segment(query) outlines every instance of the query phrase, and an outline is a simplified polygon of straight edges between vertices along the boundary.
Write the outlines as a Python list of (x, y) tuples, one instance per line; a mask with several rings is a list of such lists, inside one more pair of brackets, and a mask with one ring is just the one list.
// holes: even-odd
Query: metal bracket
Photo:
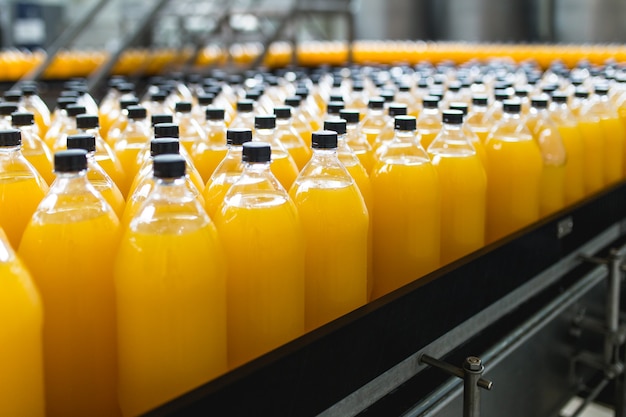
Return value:
[(443, 371), (452, 376), (456, 376), (464, 381), (463, 417), (480, 417), (480, 388), (488, 390), (492, 389), (493, 383), (481, 377), (484, 372), (484, 367), (480, 358), (473, 356), (466, 358), (462, 368), (458, 367), (424, 354), (417, 359), (420, 364), (426, 364)]

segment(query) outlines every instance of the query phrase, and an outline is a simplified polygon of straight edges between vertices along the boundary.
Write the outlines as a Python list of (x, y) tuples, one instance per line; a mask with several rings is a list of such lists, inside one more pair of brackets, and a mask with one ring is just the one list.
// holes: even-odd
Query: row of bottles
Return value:
[[(139, 101), (128, 83), (114, 82), (111, 94), (96, 109), (79, 83), (59, 98), (49, 124), (36, 125), (39, 117), (20, 102), (26, 94), (6, 94), (1, 106), (0, 152), (1, 192), (0, 225), (8, 235), (4, 259), (27, 267), (35, 284), (22, 277), (23, 289), (34, 308), (31, 330), (41, 329), (41, 308), (35, 285), (43, 299), (43, 343), (40, 374), (33, 370), (33, 384), (45, 390), (45, 405), (48, 415), (133, 415), (142, 413), (405, 284), (584, 198), (624, 178), (624, 127), (618, 113), (625, 92), (618, 83), (586, 79), (578, 88), (559, 75), (555, 89), (549, 72), (532, 84), (528, 73), (523, 87), (507, 81), (477, 79), (472, 85), (453, 79), (451, 67), (409, 83), (417, 73), (391, 70), (352, 78), (315, 72), (297, 82), (289, 77), (266, 77), (267, 88), (246, 89), (211, 78), (201, 86), (165, 81)], [(35, 162), (35, 153), (48, 163)]]

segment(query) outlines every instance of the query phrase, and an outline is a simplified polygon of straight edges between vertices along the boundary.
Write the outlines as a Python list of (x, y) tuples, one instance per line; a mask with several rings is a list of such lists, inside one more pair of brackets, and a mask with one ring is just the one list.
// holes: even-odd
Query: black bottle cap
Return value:
[(150, 152), (151, 156), (154, 156), (168, 154), (179, 154), (180, 150), (180, 143), (177, 138), (165, 137), (160, 138), (152, 139), (150, 143)]
[(255, 116), (254, 123), (255, 130), (256, 129), (274, 129), (276, 126), (276, 116), (274, 115), (257, 115), (259, 116)]
[(347, 125), (348, 124), (352, 124), (359, 123), (360, 119), (360, 114), (358, 110), (354, 110), (342, 109), (339, 114), (340, 118), (346, 120)]
[(474, 95), (472, 98), (472, 104), (482, 106), (486, 106), (488, 103), (488, 97), (485, 95)]
[(192, 103), (190, 102), (177, 102), (175, 105), (175, 111), (178, 112), (183, 113), (187, 113), (191, 112), (192, 108)]
[(151, 93), (150, 97), (150, 101), (161, 103), (165, 101), (167, 98), (167, 94), (164, 90), (160, 90), (155, 92)]
[(497, 89), (499, 90), (495, 90), (494, 94), (494, 98), (498, 101), (504, 101), (509, 99), (511, 97), (510, 96), (507, 90), (501, 89)]
[(558, 89), (558, 85), (556, 84), (547, 84), (542, 87), (542, 92), (549, 94), (550, 94)]
[(0, 103), (0, 115), (3, 116), (9, 116), (18, 110), (18, 106), (14, 103), (13, 103), (4, 102)]
[(397, 116), (394, 120), (394, 124), (395, 130), (412, 131), (416, 130), (416, 118), (413, 116)]
[(291, 118), (291, 107), (287, 106), (280, 106), (274, 108), (274, 115), (275, 115), (277, 119), (287, 119)]
[(81, 114), (85, 114), (86, 110), (85, 106), (76, 104), (71, 104), (67, 106), (66, 110), (68, 115), (73, 117), (77, 116)]
[(237, 111), (239, 112), (243, 111), (244, 112), (248, 112), (253, 111), (254, 102), (251, 100), (247, 99), (245, 100), (241, 100), (237, 102)]
[(407, 115), (408, 113), (407, 105), (399, 103), (395, 103), (388, 106), (388, 114), (391, 118), (392, 117), (403, 115)]
[(90, 129), (99, 127), (99, 117), (96, 115), (85, 114), (81, 114), (76, 117), (76, 123), (78, 129)]
[(508, 100), (508, 99), (503, 101), (503, 110), (508, 113), (511, 113), (516, 114), (521, 112), (521, 102), (518, 100)]
[(6, 129), (4, 130), (0, 130), (0, 147), (12, 147), (21, 145), (21, 134), (20, 130), (16, 129)]
[(34, 123), (34, 114), (30, 112), (15, 112), (11, 114), (12, 122), (13, 126), (26, 126), (33, 125)]
[(370, 97), (368, 104), (368, 108), (373, 109), (383, 109), (384, 107), (385, 99), (381, 97), (372, 97), (371, 99)]
[(531, 106), (538, 109), (544, 109), (548, 107), (548, 97), (544, 95), (540, 96), (533, 96), (531, 99)]
[(20, 88), (24, 96), (32, 96), (38, 94), (38, 88), (36, 84), (25, 84), (20, 87)]
[(337, 132), (329, 130), (323, 130), (321, 131), (317, 131), (312, 133), (312, 149), (337, 149)]
[(77, 103), (76, 102), (76, 98), (74, 97), (59, 97), (56, 101), (57, 107), (63, 110), (67, 109), (67, 107), (71, 104)]
[(325, 120), (322, 128), (326, 131), (335, 131), (338, 135), (342, 135), (346, 134), (347, 130), (347, 124), (346, 120), (342, 119), (333, 119), (329, 120)]
[(198, 104), (202, 106), (207, 106), (212, 104), (214, 100), (215, 96), (216, 95), (209, 93), (205, 93), (207, 94), (199, 94), (197, 98), (198, 100)]
[(232, 129), (228, 129), (226, 133), (226, 140), (228, 145), (240, 146), (244, 143), (252, 141), (252, 133), (251, 129), (243, 128), (234, 128)]
[(600, 95), (607, 95), (609, 91), (609, 87), (610, 86), (601, 84), (602, 85), (596, 85), (594, 88), (594, 90), (595, 94)]
[(9, 90), (4, 92), (3, 96), (6, 102), (9, 102), (16, 103), (20, 101), (23, 95), (21, 90)]
[(250, 141), (243, 144), (242, 161), (250, 163), (265, 163), (270, 162), (271, 158), (271, 149), (270, 144), (262, 142), (254, 142)]
[(180, 155), (174, 154), (162, 154), (154, 157), (153, 162), (153, 174), (155, 178), (179, 178), (185, 176), (186, 168), (185, 159)]
[(341, 110), (345, 108), (345, 106), (344, 102), (340, 101), (330, 101), (327, 105), (327, 114), (336, 115), (338, 115)]
[(417, 84), (418, 88), (424, 89), (428, 88), (429, 85), (427, 79), (423, 78), (421, 78), (418, 82)]
[(153, 127), (157, 124), (166, 123), (172, 123), (173, 121), (173, 116), (170, 114), (155, 114), (151, 116), (151, 124)]
[(72, 97), (76, 99), (80, 96), (80, 93), (78, 91), (72, 90), (65, 90), (60, 92), (60, 97)]
[(398, 87), (398, 91), (403, 92), (410, 92), (410, 86), (407, 84), (399, 84)]
[(433, 109), (438, 108), (438, 106), (440, 99), (439, 97), (429, 95), (423, 97), (422, 102), (424, 108), (428, 108)]
[(459, 110), (455, 110), (451, 109), (452, 110), (446, 110), (442, 111), (442, 119), (443, 123), (450, 124), (462, 124), (463, 122), (463, 112)]
[(448, 84), (448, 90), (452, 92), (459, 92), (462, 86), (461, 82), (457, 81), (453, 81)]
[(356, 92), (360, 92), (364, 91), (364, 84), (361, 82), (355, 82), (352, 87), (352, 91)]
[(124, 82), (117, 85), (117, 89), (120, 93), (124, 94), (128, 94), (133, 92), (135, 88), (134, 84), (126, 82)]
[(139, 100), (136, 98), (124, 98), (126, 99), (121, 99), (119, 104), (121, 109), (124, 110), (131, 106), (140, 104), (139, 103)]
[(552, 96), (552, 101), (556, 103), (567, 103), (568, 99), (568, 97), (566, 93), (560, 92), (554, 92)]
[(54, 172), (79, 172), (87, 169), (87, 152), (83, 149), (70, 149), (55, 153), (54, 158)]
[(329, 101), (334, 102), (343, 102), (345, 101), (343, 96), (340, 94), (331, 94), (329, 97)]
[(582, 88), (577, 88), (575, 91), (575, 97), (580, 98), (587, 98), (589, 97), (589, 93), (586, 89)]
[(225, 112), (224, 108), (219, 108), (207, 107), (205, 110), (205, 116), (206, 120), (224, 120), (225, 114)]
[(128, 118), (134, 120), (138, 120), (145, 119), (147, 116), (147, 111), (145, 107), (138, 105), (132, 105), (127, 108), (128, 112)]
[(308, 97), (309, 93), (309, 92), (308, 88), (304, 87), (300, 87), (296, 89), (295, 94), (295, 95), (299, 96), (303, 99), (305, 99)]
[(178, 124), (172, 123), (160, 123), (154, 125), (154, 130), (155, 138), (170, 137), (179, 138), (179, 128)]
[(293, 108), (299, 107), (300, 104), (302, 99), (300, 96), (292, 96), (285, 99), (285, 103), (284, 104), (288, 106), (295, 107)]
[(515, 96), (522, 98), (527, 97), (529, 93), (528, 89), (523, 87), (521, 87), (515, 89)]
[(453, 102), (449, 105), (450, 110), (457, 110), (462, 112), (465, 117), (468, 113), (468, 106), (466, 103), (462, 102)]
[(71, 135), (67, 137), (67, 149), (83, 149), (89, 152), (95, 152), (96, 148), (96, 139), (94, 135), (84, 134), (78, 134), (76, 135)]
[(247, 100), (256, 101), (261, 97), (262, 93), (260, 90), (249, 90), (251, 91), (247, 91), (245, 97)]

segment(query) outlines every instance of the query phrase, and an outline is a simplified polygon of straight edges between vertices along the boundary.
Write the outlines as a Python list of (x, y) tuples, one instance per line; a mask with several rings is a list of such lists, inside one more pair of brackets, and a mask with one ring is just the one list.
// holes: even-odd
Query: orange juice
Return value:
[(417, 129), (420, 139), (420, 143), (423, 148), (427, 149), (438, 134), (441, 128), (441, 114), (438, 108), (439, 102), (439, 98), (434, 96), (425, 96), (423, 99), (423, 108), (417, 120)]
[(394, 118), (397, 116), (407, 115), (407, 106), (404, 104), (395, 104), (393, 103), (387, 106), (387, 116), (385, 119), (385, 126), (381, 129), (380, 133), (376, 138), (372, 147), (376, 152), (382, 146), (390, 142), (393, 138), (395, 134)]
[(339, 161), (336, 154), (337, 133), (327, 131), (314, 133), (312, 139), (314, 152), (311, 161), (307, 164), (290, 190), (290, 194), (297, 208), (303, 226), (306, 250), (305, 265), (305, 323), (307, 329), (313, 329), (347, 313), (367, 302), (368, 231), (369, 225), (369, 217), (364, 200), (353, 179)]
[(482, 139), (476, 134), (467, 121), (468, 111), (468, 104), (464, 102), (450, 102), (450, 110), (457, 110), (462, 112), (463, 116), (463, 122), (462, 129), (464, 134), (468, 139), (471, 143), (483, 166), (486, 166), (487, 162), (487, 158), (485, 148)]
[(196, 121), (191, 112), (192, 110), (192, 103), (188, 102), (178, 102), (175, 109), (176, 111), (175, 120), (179, 127), (179, 139), (182, 145), (184, 146), (187, 153), (191, 155), (193, 146), (194, 144), (207, 141), (207, 137), (205, 132), (198, 122)]
[(276, 116), (272, 115), (260, 116), (255, 117), (255, 134), (253, 138), (254, 141), (260, 141), (270, 143), (272, 147), (272, 159), (271, 168), (272, 172), (286, 190), (290, 189), (299, 172), (297, 165), (292, 157), (275, 135), (276, 120)]
[(539, 219), (540, 199), (540, 184), (543, 167), (543, 163), (540, 149), (529, 131), (521, 121), (519, 114), (521, 107), (518, 102), (508, 102), (501, 120), (495, 125), (486, 142), (486, 148), (488, 160), (487, 169), (487, 216), (486, 239), (487, 243), (493, 242)]
[(12, 116), (12, 124), (21, 131), (22, 139), (21, 149), (24, 156), (44, 179), (49, 185), (53, 182), (55, 178), (53, 171), (52, 158), (52, 154), (49, 148), (37, 134), (34, 129), (34, 118), (32, 113), (14, 113)]
[(441, 203), (441, 265), (451, 262), (484, 246), (485, 240), (486, 192), (487, 181), (485, 171), (482, 162), (463, 129), (463, 115), (461, 111), (450, 110), (443, 112), (443, 126), (441, 131), (428, 149), (433, 165), (437, 171), (440, 183)]
[(386, 124), (386, 119), (384, 111), (384, 106), (385, 100), (381, 97), (373, 97), (369, 99), (368, 110), (361, 122), (361, 128), (366, 137), (369, 144), (373, 146), (377, 138), (380, 134)]
[(393, 141), (374, 167), (371, 177), (374, 205), (374, 283), (372, 297), (377, 298), (394, 290), (436, 269), (440, 263), (440, 188), (438, 176), (427, 155), (417, 142), (415, 135), (415, 118), (408, 116), (397, 116), (396, 121), (397, 133)]
[(128, 113), (129, 113), (128, 108), (131, 106), (135, 106), (139, 104), (137, 97), (131, 98), (120, 100), (120, 112), (113, 121), (110, 127), (107, 131), (102, 130), (103, 137), (109, 146), (114, 147), (115, 143), (120, 139), (122, 134), (127, 128), (129, 120)]
[(48, 190), (47, 184), (31, 164), (25, 159), (20, 150), (21, 135), (19, 130), (11, 129), (9, 130), (0, 130), (0, 202), (0, 225), (5, 231), (10, 243), (13, 247), (18, 247), (25, 228), (40, 202)]
[(487, 117), (488, 96), (481, 94), (477, 94), (472, 97), (472, 107), (468, 114), (466, 121), (469, 127), (479, 138), (482, 143), (485, 143), (490, 130), (492, 126), (492, 122)]
[(198, 386), (227, 371), (226, 328), (226, 274), (221, 246), (214, 225), (185, 185), (184, 174), (185, 161), (178, 155), (162, 155), (155, 158), (156, 186), (123, 236), (115, 264), (115, 282), (117, 301), (120, 405), (125, 415), (141, 414)]
[(374, 160), (374, 152), (365, 135), (361, 130), (359, 122), (360, 114), (358, 110), (340, 110), (340, 117), (346, 121), (346, 133), (345, 142), (358, 158), (365, 169), (366, 172), (369, 172), (373, 166)]
[(21, 87), (23, 95), (23, 105), (26, 111), (34, 113), (34, 121), (37, 127), (38, 135), (43, 138), (51, 124), (51, 116), (50, 111), (45, 103), (37, 93), (37, 88), (36, 84), (26, 84)]
[(625, 131), (623, 126), (617, 117), (605, 117), (600, 120), (600, 124), (605, 138), (605, 178), (607, 184), (612, 184), (624, 178), (625, 172), (624, 156), (626, 147), (624, 142), (625, 140)]
[(209, 179), (217, 167), (226, 155), (227, 152), (226, 139), (225, 113), (223, 108), (208, 108), (205, 110), (206, 118), (204, 129), (207, 140), (194, 143), (190, 152), (190, 156), (205, 184)]
[(242, 177), (234, 184), (226, 195), (225, 202), (215, 217), (215, 223), (225, 251), (228, 271), (227, 282), (228, 357), (231, 368), (240, 365), (301, 335), (304, 331), (304, 242), (299, 218), (293, 202), (272, 175), (269, 166), (269, 147), (266, 143), (250, 142), (244, 144), (244, 160), (246, 164)]
[[(119, 160), (125, 175), (129, 180), (124, 182), (125, 186), (130, 187), (130, 179), (133, 179), (137, 173), (138, 169), (136, 162), (139, 152), (142, 149), (149, 143), (150, 137), (150, 133), (146, 118), (148, 113), (145, 108), (140, 106), (130, 106), (127, 108), (128, 114), (128, 121), (124, 130), (121, 130), (118, 137), (112, 146), (115, 154)], [(128, 195), (129, 189), (121, 189), (123, 195)]]
[(605, 186), (604, 163), (605, 148), (606, 148), (604, 137), (599, 121), (587, 120), (581, 120), (578, 125), (582, 136), (584, 149), (585, 150), (583, 164), (584, 162), (584, 169), (585, 191), (588, 196), (601, 190)]
[(67, 106), (76, 102), (76, 98), (72, 97), (60, 97), (57, 101), (57, 107), (54, 112), (52, 117), (51, 124), (46, 133), (42, 138), (51, 150), (59, 135), (67, 129), (71, 127), (72, 124), (70, 118), (67, 113)]
[(45, 416), (42, 338), (43, 311), (40, 296), (34, 285), (30, 274), (19, 258), (17, 258), (6, 237), (0, 228), (0, 366), (2, 370), (2, 378), (0, 384), (0, 415), (13, 416)]
[(58, 177), (33, 216), (25, 231), (19, 250), (20, 255), (30, 270), (42, 296), (45, 320), (43, 333), (46, 401), (47, 416), (119, 416), (116, 387), (117, 357), (116, 353), (115, 300), (113, 282), (113, 262), (119, 238), (119, 223), (111, 208), (86, 179), (86, 152), (82, 150), (69, 150), (55, 154), (55, 167)]
[(292, 111), (292, 125), (296, 130), (304, 141), (308, 148), (311, 146), (311, 134), (313, 129), (307, 118), (302, 110), (301, 105), (302, 98), (299, 96), (290, 96), (285, 99), (285, 105), (291, 107)]
[(274, 113), (276, 116), (276, 127), (275, 134), (278, 140), (290, 154), (297, 166), (299, 171), (304, 167), (311, 157), (311, 148), (304, 141), (300, 134), (291, 123), (291, 107), (274, 107)]

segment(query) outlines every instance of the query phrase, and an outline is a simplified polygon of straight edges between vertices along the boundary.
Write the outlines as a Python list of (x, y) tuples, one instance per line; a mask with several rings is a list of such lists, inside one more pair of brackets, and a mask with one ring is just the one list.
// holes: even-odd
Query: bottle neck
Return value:
[(21, 148), (20, 144), (16, 146), (4, 146), (0, 147), (0, 153), (5, 154), (3, 155), (11, 156), (20, 153), (21, 149)]

